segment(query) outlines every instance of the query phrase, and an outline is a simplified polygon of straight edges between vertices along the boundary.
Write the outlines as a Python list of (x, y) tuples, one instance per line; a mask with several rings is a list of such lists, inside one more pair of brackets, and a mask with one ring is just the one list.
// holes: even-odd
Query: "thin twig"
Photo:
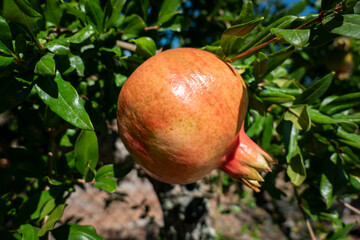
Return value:
[(158, 30), (159, 28), (159, 26), (148, 26), (144, 28), (145, 31), (154, 30)]
[(117, 40), (116, 43), (116, 45), (123, 49), (130, 50), (128, 51), (135, 52), (137, 47), (135, 44), (133, 44), (119, 40)]
[(311, 240), (317, 240), (316, 236), (315, 235), (310, 222), (303, 208), (303, 206), (299, 195), (295, 186), (293, 186), (294, 188), (294, 192), (296, 199), (298, 203), (298, 205), (301, 211), (307, 228), (311, 238)]
[[(344, 6), (340, 5), (333, 10), (325, 14), (324, 13), (323, 11), (320, 12), (318, 16), (314, 19), (301, 25), (294, 29), (303, 29), (303, 28), (316, 22), (317, 22), (321, 23), (325, 17), (329, 15), (334, 13), (338, 13), (343, 7)], [(279, 37), (274, 37), (274, 38), (268, 41), (257, 46), (239, 54), (229, 60), (232, 61), (232, 62), (238, 59), (248, 55), (270, 44), (271, 43), (276, 41), (280, 39)]]
[(355, 213), (360, 215), (360, 209), (358, 209), (347, 203), (340, 199), (339, 201), (344, 204), (345, 207), (349, 209)]

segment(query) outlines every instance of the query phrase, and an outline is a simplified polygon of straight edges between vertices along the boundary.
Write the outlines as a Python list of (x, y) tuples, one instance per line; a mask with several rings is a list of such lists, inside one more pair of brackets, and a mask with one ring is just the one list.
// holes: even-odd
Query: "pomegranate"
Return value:
[(142, 166), (149, 175), (162, 182), (174, 184), (185, 184), (197, 181), (213, 170), (219, 169), (257, 191), (260, 186), (258, 181), (264, 181), (258, 171), (270, 171), (269, 164), (275, 160), (251, 140), (245, 133), (243, 124), (248, 104), (248, 97), (245, 83), (237, 71), (230, 65), (211, 53), (202, 50), (189, 48), (179, 48), (165, 51), (150, 58), (135, 70), (125, 83), (120, 93), (118, 101), (118, 124), (120, 136), (129, 152), (137, 163)]

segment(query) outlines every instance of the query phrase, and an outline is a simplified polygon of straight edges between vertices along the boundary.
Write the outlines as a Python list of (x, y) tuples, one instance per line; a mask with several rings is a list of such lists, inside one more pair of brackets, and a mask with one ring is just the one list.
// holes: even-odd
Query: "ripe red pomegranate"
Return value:
[(248, 104), (248, 97), (245, 83), (237, 71), (230, 65), (211, 53), (202, 50), (189, 48), (179, 48), (165, 51), (149, 59), (136, 69), (123, 86), (118, 101), (118, 123), (120, 136), (128, 150), (137, 163), (141, 165), (149, 175), (163, 182), (174, 184), (185, 184), (197, 181), (213, 170), (218, 168), (255, 190), (260, 186), (258, 181), (264, 181), (257, 170), (270, 170), (268, 162), (275, 161), (245, 134), (243, 124)]

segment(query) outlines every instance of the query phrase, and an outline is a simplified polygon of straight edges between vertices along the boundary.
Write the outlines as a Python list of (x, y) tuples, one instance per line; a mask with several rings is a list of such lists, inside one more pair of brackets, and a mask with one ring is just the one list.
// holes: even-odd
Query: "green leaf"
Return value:
[(92, 23), (96, 26), (98, 31), (101, 32), (103, 29), (103, 23), (104, 15), (100, 5), (99, 5), (97, 1), (89, 0), (85, 0), (85, 10), (87, 15)]
[(62, 217), (65, 206), (65, 204), (61, 204), (57, 206), (49, 216), (45, 223), (42, 227), (38, 233), (38, 236), (42, 236), (48, 231), (53, 229), (56, 222)]
[[(75, 16), (77, 18), (79, 18), (85, 25), (87, 22), (87, 17), (85, 13), (86, 12), (80, 11), (82, 10), (77, 9), (78, 5), (77, 3), (64, 3), (66, 2), (62, 3), (65, 4), (66, 13)], [(87, 26), (89, 26), (88, 24)]]
[(33, 207), (36, 206), (36, 207), (35, 211), (31, 213), (30, 218), (32, 220), (38, 219), (43, 208), (47, 202), (54, 198), (50, 195), (50, 191), (46, 190), (48, 191), (42, 191), (41, 193), (37, 194), (35, 194), (25, 203), (24, 208), (26, 207), (28, 209)]
[(337, 114), (336, 114), (332, 116), (334, 119), (341, 120), (345, 122), (349, 122), (360, 123), (360, 113), (353, 114), (349, 115), (341, 113)]
[(66, 55), (70, 53), (70, 43), (65, 39), (56, 39), (54, 40), (49, 42), (44, 45), (49, 49), (49, 50), (55, 54), (60, 55)]
[(291, 7), (287, 13), (287, 15), (299, 15), (308, 5), (310, 1), (311, 0), (308, 0), (304, 1), (300, 1), (296, 4), (293, 6), (291, 6)]
[(340, 0), (322, 0), (321, 3), (321, 9), (324, 10), (329, 10), (334, 8), (342, 1)]
[(232, 26), (224, 31), (222, 35), (221, 36), (220, 44), (223, 51), (226, 56), (229, 56), (232, 52), (233, 45), (236, 39), (241, 38), (243, 38), (261, 22), (261, 21), (265, 18), (261, 17), (246, 23), (241, 24)]
[(83, 130), (79, 135), (76, 142), (75, 147), (75, 151), (76, 167), (79, 172), (86, 178), (87, 178), (89, 173), (90, 174), (96, 167), (98, 162), (99, 156), (98, 143), (96, 133), (92, 131), (89, 131)]
[(334, 201), (335, 197), (333, 194), (333, 186), (331, 182), (325, 174), (323, 174), (321, 175), (320, 188), (320, 192), (327, 205), (327, 207), (329, 207), (331, 206), (333, 201)]
[(286, 120), (288, 120), (292, 122), (298, 129), (307, 131), (310, 129), (311, 125), (311, 120), (307, 110), (307, 105), (297, 105), (299, 106), (294, 106), (289, 108), (287, 112), (285, 113), (284, 118)]
[(341, 15), (335, 15), (334, 17), (326, 18), (323, 22), (324, 28), (333, 33), (353, 38), (358, 39), (360, 39), (360, 15), (354, 14), (345, 14)]
[(8, 110), (9, 110), (22, 102), (29, 95), (32, 88), (32, 85), (30, 85), (11, 76), (11, 77), (2, 78), (1, 81), (2, 81), (0, 91), (0, 114)]
[(50, 76), (55, 75), (55, 60), (53, 59), (54, 55), (55, 54), (46, 54), (36, 63), (34, 72), (42, 76)]
[(120, 15), (120, 13), (126, 1), (127, 0), (111, 0), (107, 1), (104, 12), (104, 17), (103, 21), (104, 25), (104, 29), (109, 29), (107, 28), (112, 27), (115, 22), (119, 19)]
[(42, 17), (42, 15), (33, 9), (30, 3), (26, 0), (14, 0), (14, 1), (21, 11), (27, 15), (27, 16), (32, 17)]
[[(44, 11), (44, 15), (47, 22), (52, 24), (57, 27), (60, 26), (60, 22), (63, 15), (63, 9), (58, 0), (47, 0), (46, 3), (46, 7)], [(49, 25), (48, 23), (47, 25)]]
[(289, 58), (295, 49), (293, 46), (292, 46), (285, 48), (271, 54), (268, 57), (269, 62), (268, 67), (264, 75), (265, 76), (269, 74), (279, 66), (287, 59)]
[(101, 167), (97, 172), (95, 176), (95, 187), (105, 190), (111, 193), (115, 191), (117, 186), (117, 181), (113, 178), (117, 178), (120, 180), (126, 176), (131, 170), (132, 169), (132, 165), (128, 164), (118, 164), (116, 165), (110, 164)]
[(55, 209), (56, 205), (55, 199), (53, 198), (52, 198), (48, 200), (41, 209), (40, 214), (38, 220), (39, 221), (40, 221), (53, 210)]
[(357, 148), (360, 149), (360, 136), (358, 134), (354, 133), (349, 133), (345, 131), (341, 128), (340, 127), (335, 135), (339, 137), (344, 139), (339, 139), (339, 141), (341, 141), (349, 145)]
[(180, 0), (164, 0), (161, 6), (158, 17), (158, 21), (159, 25), (163, 24), (168, 21), (174, 16), (182, 12), (177, 10), (180, 6), (182, 1)]
[(78, 94), (73, 86), (68, 82), (63, 80), (60, 73), (58, 71), (54, 80), (54, 81), (48, 78), (39, 78), (35, 86), (39, 96), (50, 109), (61, 117), (66, 121), (77, 127), (83, 129), (92, 130), (94, 129), (91, 122), (89, 117), (82, 104)]
[(239, 17), (236, 20), (236, 22), (241, 23), (243, 23), (251, 21), (254, 17), (254, 10), (252, 1), (247, 1), (243, 3)]
[(308, 42), (310, 35), (310, 29), (285, 29), (273, 28), (269, 31), (274, 34), (281, 39), (294, 46), (298, 47), (302, 47)]
[(254, 46), (261, 44), (273, 38), (273, 34), (269, 31), (273, 28), (278, 28), (283, 29), (289, 26), (292, 22), (298, 18), (299, 17), (293, 16), (286, 16), (277, 20), (271, 24), (260, 31), (250, 42), (246, 44), (241, 48), (239, 52), (242, 52), (247, 50), (253, 47)]
[(0, 37), (0, 41), (8, 48), (6, 49), (12, 50), (12, 35), (8, 24), (5, 19), (1, 16), (0, 17), (0, 33), (1, 31)]
[(268, 65), (268, 59), (267, 55), (261, 52), (259, 52), (256, 59), (255, 60), (252, 65), (253, 65), (253, 71), (252, 71), (254, 76), (257, 80), (261, 80), (265, 73), (267, 69)]
[(295, 151), (295, 153), (293, 153), (291, 158), (287, 158), (288, 164), (287, 170), (287, 174), (289, 177), (292, 183), (297, 186), (301, 185), (306, 178), (306, 171), (302, 155), (299, 147), (297, 147)]
[[(302, 92), (302, 90), (301, 89), (291, 88), (282, 88), (266, 86), (266, 91), (273, 93), (283, 93), (288, 95), (297, 96), (301, 94)], [(272, 81), (275, 82), (277, 81)]]
[(143, 31), (146, 26), (145, 22), (143, 20), (140, 16), (133, 14), (134, 15), (127, 16), (121, 26), (121, 28), (124, 33), (122, 37), (125, 39), (136, 37)]
[(37, 20), (42, 16), (32, 8), (27, 0), (6, 0), (4, 1), (3, 2), (3, 7), (2, 11), (3, 17), (14, 22), (24, 25), (29, 31), (29, 32), (33, 34), (35, 33), (37, 28), (36, 24)]
[(18, 231), (22, 236), (21, 240), (39, 240), (38, 233), (39, 229), (29, 224), (24, 224), (22, 225), (21, 225)]
[(295, 97), (291, 95), (286, 94), (278, 92), (261, 92), (260, 95), (261, 99), (265, 102), (278, 104), (287, 102), (296, 100), (295, 99)]
[(360, 2), (357, 2), (354, 7), (354, 13), (356, 14), (360, 14)]
[(126, 82), (127, 78), (125, 75), (119, 74), (115, 74), (115, 83), (117, 87), (120, 87)]
[(357, 93), (351, 93), (340, 96), (330, 96), (324, 99), (321, 104), (319, 110), (330, 115), (334, 114), (347, 109), (352, 108), (352, 107), (360, 104), (360, 92), (355, 92)]
[(131, 42), (135, 42), (136, 44), (136, 53), (137, 53), (142, 56), (148, 58), (155, 55), (156, 53), (156, 45), (153, 39), (149, 37), (142, 37), (134, 40), (130, 40)]
[(0, 69), (3, 69), (9, 66), (14, 61), (14, 57), (9, 57), (1, 56), (0, 54)]
[(332, 233), (331, 233), (327, 236), (326, 240), (338, 240), (344, 238), (342, 237), (346, 237), (351, 230), (359, 224), (357, 222), (353, 222), (355, 223), (346, 224), (341, 228)]
[(89, 24), (90, 25), (88, 25), (77, 32), (73, 35), (67, 38), (70, 43), (74, 43), (78, 44), (83, 42), (92, 36), (95, 32), (93, 26)]
[(333, 78), (335, 74), (334, 72), (331, 72), (319, 80), (314, 83), (308, 88), (298, 97), (296, 99), (294, 103), (295, 104), (306, 103), (310, 103), (320, 98), (327, 90), (330, 86), (332, 82)]
[(91, 226), (83, 226), (75, 224), (65, 224), (53, 230), (52, 233), (56, 239), (78, 240), (103, 240), (105, 239), (101, 237), (97, 234), (95, 229)]

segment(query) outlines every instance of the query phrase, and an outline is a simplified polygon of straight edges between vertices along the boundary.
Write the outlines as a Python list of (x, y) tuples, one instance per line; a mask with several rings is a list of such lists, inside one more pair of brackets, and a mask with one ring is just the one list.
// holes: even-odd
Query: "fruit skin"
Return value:
[[(231, 173), (234, 169), (224, 167), (227, 162), (232, 162), (229, 156), (235, 156), (234, 151), (239, 145), (239, 133), (243, 124), (248, 104), (248, 98), (245, 83), (236, 70), (229, 64), (223, 61), (213, 54), (202, 50), (189, 48), (179, 48), (165, 51), (149, 59), (136, 69), (123, 86), (118, 99), (118, 124), (120, 136), (129, 152), (138, 164), (142, 166), (149, 175), (163, 182), (174, 184), (185, 184), (195, 182), (216, 168), (220, 168), (235, 178), (237, 173)], [(251, 178), (255, 180), (262, 180), (260, 175), (252, 174)]]

